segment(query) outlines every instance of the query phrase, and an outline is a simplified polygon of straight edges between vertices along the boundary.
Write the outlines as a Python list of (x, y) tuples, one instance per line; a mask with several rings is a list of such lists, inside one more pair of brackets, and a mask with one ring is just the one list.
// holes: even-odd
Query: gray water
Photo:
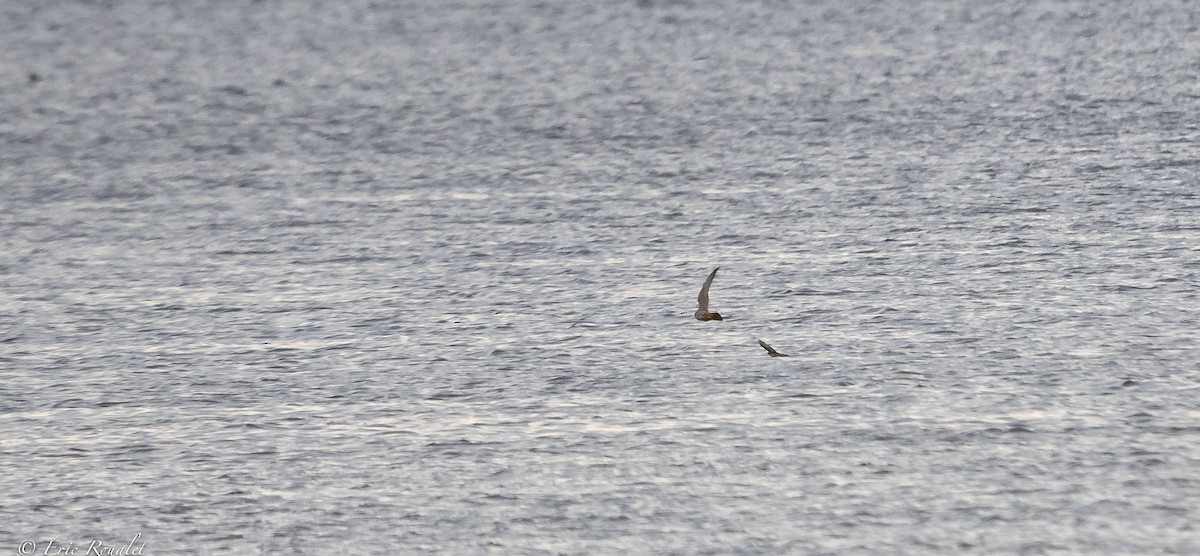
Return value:
[[(1181, 2), (700, 2), (350, 2), (5, 2), (0, 13), (0, 554), (130, 546), (147, 554), (358, 553), (1200, 554), (1200, 343), (1196, 340), (1200, 217), (1200, 12)], [(699, 284), (718, 265), (711, 306), (727, 320), (701, 323), (692, 317)], [(760, 337), (791, 357), (771, 358), (755, 343)]]

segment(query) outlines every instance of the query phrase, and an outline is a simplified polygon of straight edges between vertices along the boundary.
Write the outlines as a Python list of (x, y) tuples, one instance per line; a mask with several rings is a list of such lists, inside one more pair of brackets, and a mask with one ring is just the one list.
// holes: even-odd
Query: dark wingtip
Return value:
[(771, 346), (762, 340), (760, 339), (756, 339), (759, 345), (766, 350), (769, 355), (773, 357), (787, 357), (788, 355), (777, 351)]

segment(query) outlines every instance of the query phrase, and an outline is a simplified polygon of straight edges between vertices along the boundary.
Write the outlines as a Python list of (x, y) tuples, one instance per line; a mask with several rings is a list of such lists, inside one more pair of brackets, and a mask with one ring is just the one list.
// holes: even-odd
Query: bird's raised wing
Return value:
[(707, 313), (709, 304), (709, 290), (712, 283), (719, 268), (717, 267), (712, 270), (705, 281), (698, 295), (698, 299), (699, 311), (702, 313)]

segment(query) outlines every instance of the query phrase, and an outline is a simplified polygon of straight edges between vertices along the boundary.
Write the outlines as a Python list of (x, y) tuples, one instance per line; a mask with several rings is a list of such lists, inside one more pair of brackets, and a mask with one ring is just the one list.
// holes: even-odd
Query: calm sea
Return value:
[[(80, 1), (6, 2), (0, 17), (0, 553), (275, 554), (1200, 554), (1200, 303), (1200, 10), (1185, 2), (734, 1)], [(699, 284), (718, 265), (711, 305), (726, 321), (694, 320)], [(768, 357), (760, 338), (791, 357)]]

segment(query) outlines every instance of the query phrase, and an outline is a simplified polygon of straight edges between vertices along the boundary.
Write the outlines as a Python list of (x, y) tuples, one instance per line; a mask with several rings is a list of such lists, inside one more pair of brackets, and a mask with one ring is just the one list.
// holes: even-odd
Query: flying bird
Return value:
[(762, 340), (760, 338), (757, 343), (766, 350), (769, 356), (774, 357), (787, 357), (788, 355), (777, 351), (771, 346)]
[(713, 269), (705, 281), (698, 295), (698, 309), (695, 313), (695, 318), (702, 321), (717, 320), (723, 320), (722, 316), (718, 313), (714, 312), (709, 312), (709, 290), (712, 283), (719, 268), (719, 267)]

